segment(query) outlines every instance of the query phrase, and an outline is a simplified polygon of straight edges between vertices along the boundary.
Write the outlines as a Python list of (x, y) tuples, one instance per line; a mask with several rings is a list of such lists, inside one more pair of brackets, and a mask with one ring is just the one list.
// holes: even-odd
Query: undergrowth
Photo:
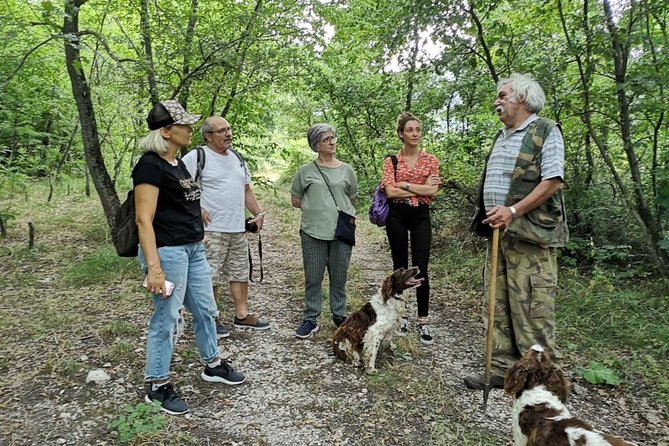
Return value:
[[(559, 272), (559, 287), (556, 309), (557, 343), (568, 364), (578, 370), (591, 369), (591, 363), (596, 363), (598, 367), (609, 369), (621, 378), (620, 386), (628, 392), (639, 392), (637, 383), (642, 383), (641, 390), (646, 396), (659, 402), (669, 411), (669, 313), (666, 308), (669, 301), (669, 280), (648, 280), (644, 275), (634, 276), (632, 272), (600, 267), (585, 274), (574, 267), (562, 265)], [(485, 254), (484, 246), (468, 236), (461, 238), (441, 239), (436, 246), (442, 249), (433, 249), (432, 271), (444, 271), (444, 283), (458, 283), (459, 287), (482, 300), (483, 282), (482, 271)]]

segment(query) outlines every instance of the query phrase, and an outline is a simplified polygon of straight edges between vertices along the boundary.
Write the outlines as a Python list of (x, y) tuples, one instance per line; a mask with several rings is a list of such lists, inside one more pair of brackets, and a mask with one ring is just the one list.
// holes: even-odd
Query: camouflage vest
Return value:
[[(568, 239), (568, 232), (563, 194), (560, 189), (541, 205), (526, 214), (514, 219), (505, 230), (506, 235), (545, 247), (562, 247)], [(554, 121), (544, 118), (539, 118), (528, 126), (528, 130), (523, 140), (512, 176), (511, 183), (505, 205), (510, 206), (522, 200), (541, 182), (541, 150), (545, 140), (556, 125)], [(472, 227), (482, 235), (481, 228), (476, 226), (477, 220), (485, 211), (482, 200), (483, 192), (483, 181), (481, 181), (479, 192), (479, 206)], [(499, 133), (495, 138), (497, 140)]]

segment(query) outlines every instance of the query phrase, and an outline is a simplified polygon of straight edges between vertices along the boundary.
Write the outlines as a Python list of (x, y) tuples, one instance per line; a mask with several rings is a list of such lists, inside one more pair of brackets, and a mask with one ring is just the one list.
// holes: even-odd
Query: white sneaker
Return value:
[(429, 345), (433, 344), (434, 340), (432, 335), (431, 334), (431, 330), (429, 325), (425, 324), (419, 324), (418, 329), (418, 331), (421, 343), (425, 345)]

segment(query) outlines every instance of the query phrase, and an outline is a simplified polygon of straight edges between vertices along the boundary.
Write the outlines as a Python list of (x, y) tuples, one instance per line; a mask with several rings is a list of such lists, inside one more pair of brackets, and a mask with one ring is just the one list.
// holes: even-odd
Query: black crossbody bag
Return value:
[(314, 160), (314, 164), (321, 174), (335, 203), (338, 214), (337, 223), (335, 233), (335, 238), (354, 247), (355, 245), (355, 240), (356, 218), (340, 209), (337, 203), (326, 177), (316, 162)]

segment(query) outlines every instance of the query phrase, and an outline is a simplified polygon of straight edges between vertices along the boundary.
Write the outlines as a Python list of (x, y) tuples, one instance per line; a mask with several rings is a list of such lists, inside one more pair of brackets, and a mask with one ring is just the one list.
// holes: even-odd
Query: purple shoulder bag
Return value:
[[(386, 225), (389, 214), (389, 207), (390, 207), (388, 199), (385, 193), (379, 185), (375, 188), (373, 199), (368, 212), (370, 222), (380, 227), (382, 227)], [(397, 165), (398, 161), (396, 155), (388, 155), (391, 159), (394, 168), (395, 180), (397, 180)]]

